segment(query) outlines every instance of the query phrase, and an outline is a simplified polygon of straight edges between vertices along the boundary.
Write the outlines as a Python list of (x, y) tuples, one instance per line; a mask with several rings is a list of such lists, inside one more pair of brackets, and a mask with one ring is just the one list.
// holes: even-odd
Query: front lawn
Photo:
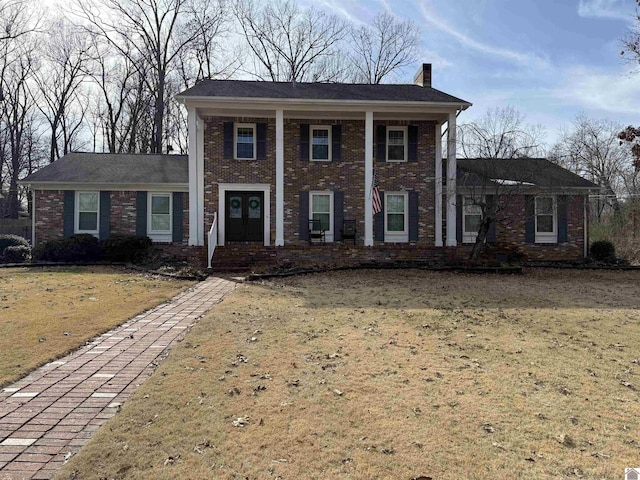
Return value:
[(0, 387), (5, 385), (23, 376), (36, 367), (69, 351), (80, 346), (87, 340), (114, 327), (141, 312), (165, 301), (186, 288), (191, 282), (168, 280), (120, 269), (103, 267), (71, 267), (67, 268), (22, 268), (0, 269)]
[(625, 467), (640, 466), (639, 421), (640, 272), (601, 272), (534, 270), (518, 276), (483, 276), (417, 271), (360, 271), (312, 275), (243, 286), (199, 322), (123, 408), (63, 470), (59, 478), (189, 479), (193, 478), (248, 479), (351, 479), (566, 478), (623, 478)]

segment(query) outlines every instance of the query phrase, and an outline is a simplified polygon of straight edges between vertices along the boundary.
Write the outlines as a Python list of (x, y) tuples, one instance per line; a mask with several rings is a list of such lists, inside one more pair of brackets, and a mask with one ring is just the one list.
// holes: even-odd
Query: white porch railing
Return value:
[(211, 263), (214, 252), (217, 245), (218, 230), (217, 219), (217, 212), (214, 212), (214, 216), (212, 224), (208, 234), (208, 268), (210, 269), (212, 264)]

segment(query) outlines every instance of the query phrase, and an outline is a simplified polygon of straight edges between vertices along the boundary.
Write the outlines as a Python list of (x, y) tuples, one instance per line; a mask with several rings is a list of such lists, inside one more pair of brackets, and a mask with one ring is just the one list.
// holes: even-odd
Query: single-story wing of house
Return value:
[[(115, 233), (146, 235), (167, 250), (217, 265), (244, 260), (328, 262), (398, 259), (441, 259), (466, 254), (464, 243), (470, 242), (477, 215), (472, 199), (510, 198), (487, 241), (511, 242), (535, 259), (573, 260), (584, 257), (588, 241), (588, 192), (597, 186), (543, 159), (481, 161), (456, 159), (456, 116), (472, 104), (431, 87), (431, 64), (423, 64), (413, 85), (372, 85), (205, 80), (177, 96), (188, 111), (189, 156), (71, 153), (23, 180), (33, 194), (33, 244), (85, 232), (104, 238)], [(443, 128), (446, 124), (447, 158), (442, 155)], [(507, 166), (496, 172), (488, 170), (488, 164)], [(531, 169), (532, 178), (518, 175)]]

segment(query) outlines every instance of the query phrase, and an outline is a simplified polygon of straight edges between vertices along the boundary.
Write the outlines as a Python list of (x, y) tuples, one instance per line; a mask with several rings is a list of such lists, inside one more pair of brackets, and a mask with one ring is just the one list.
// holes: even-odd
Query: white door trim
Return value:
[(222, 247), (225, 243), (225, 223), (226, 219), (225, 210), (225, 199), (227, 191), (260, 191), (264, 193), (264, 246), (270, 246), (270, 192), (271, 186), (268, 184), (235, 184), (219, 183), (218, 188), (218, 245)]

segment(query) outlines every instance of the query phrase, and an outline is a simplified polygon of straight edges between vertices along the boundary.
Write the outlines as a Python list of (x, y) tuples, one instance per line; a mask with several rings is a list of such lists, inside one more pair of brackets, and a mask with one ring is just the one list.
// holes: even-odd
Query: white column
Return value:
[(197, 184), (197, 215), (198, 237), (198, 245), (205, 245), (205, 234), (209, 232), (210, 225), (205, 225), (204, 208), (204, 121), (198, 116), (196, 116), (197, 137), (196, 142)]
[(446, 200), (447, 204), (446, 215), (447, 220), (446, 225), (446, 246), (457, 246), (456, 229), (457, 224), (456, 219), (456, 174), (457, 170), (456, 153), (456, 111), (449, 114), (448, 122), (447, 167), (447, 179)]
[(276, 113), (276, 192), (276, 231), (275, 246), (284, 246), (284, 158), (284, 129), (283, 110), (277, 110)]
[(443, 194), (442, 190), (443, 186), (442, 168), (443, 164), (442, 159), (442, 125), (440, 122), (436, 122), (435, 129), (435, 202), (435, 247), (443, 247), (442, 227), (443, 199)]
[(196, 123), (197, 114), (195, 108), (188, 108), (188, 145), (189, 197), (189, 245), (193, 246), (198, 244), (198, 192), (197, 169), (197, 127)]
[(372, 196), (373, 170), (373, 139), (374, 137), (373, 112), (368, 110), (365, 115), (365, 183), (364, 187), (365, 197), (365, 207), (364, 211), (365, 217), (365, 227), (364, 246), (373, 246), (374, 242), (373, 237), (373, 217)]

